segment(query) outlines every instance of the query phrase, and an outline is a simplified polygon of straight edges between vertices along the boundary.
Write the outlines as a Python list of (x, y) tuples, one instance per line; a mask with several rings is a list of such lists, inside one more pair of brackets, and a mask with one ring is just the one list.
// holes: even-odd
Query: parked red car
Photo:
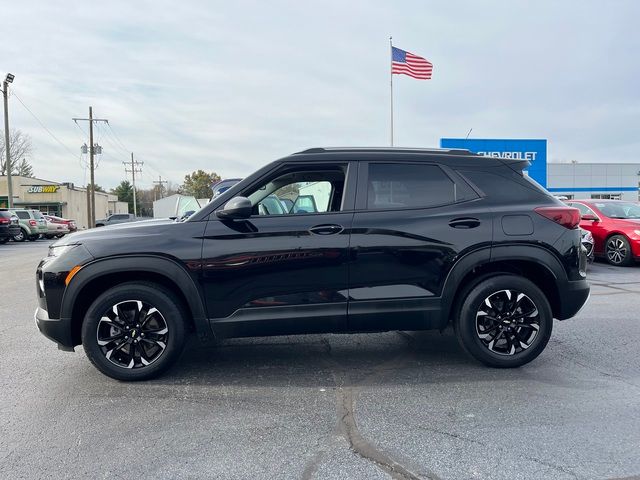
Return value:
[(60, 217), (49, 215), (44, 215), (45, 218), (48, 222), (67, 225), (68, 229), (69, 229), (69, 233), (73, 233), (77, 230), (77, 226), (76, 225), (75, 220), (71, 220), (62, 218)]
[(591, 232), (594, 239), (594, 251), (596, 257), (604, 257), (610, 264), (618, 266), (627, 266), (633, 264), (635, 260), (640, 260), (640, 205), (636, 203), (617, 200), (570, 200), (567, 204), (580, 210), (582, 216), (580, 227)]

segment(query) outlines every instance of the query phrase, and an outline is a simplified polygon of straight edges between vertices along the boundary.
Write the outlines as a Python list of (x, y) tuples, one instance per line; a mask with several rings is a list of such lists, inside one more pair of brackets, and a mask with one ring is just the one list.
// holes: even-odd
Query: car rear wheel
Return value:
[(102, 373), (116, 379), (128, 381), (145, 380), (158, 376), (173, 365), (182, 352), (185, 340), (185, 317), (182, 306), (172, 293), (159, 285), (148, 283), (125, 283), (109, 289), (97, 298), (87, 311), (82, 327), (82, 344), (89, 359)]
[(488, 366), (502, 368), (512, 368), (521, 366), (535, 359), (546, 347), (552, 331), (553, 317), (550, 305), (545, 295), (535, 284), (523, 277), (512, 275), (500, 275), (483, 280), (468, 291), (461, 304), (454, 325), (459, 342), (466, 352), (479, 361)]
[(19, 242), (23, 242), (26, 240), (27, 236), (26, 232), (21, 228), (19, 233), (17, 234), (13, 237), (14, 241)]
[(606, 258), (609, 263), (616, 266), (629, 266), (633, 261), (632, 254), (629, 242), (623, 235), (614, 235), (607, 239), (605, 247)]

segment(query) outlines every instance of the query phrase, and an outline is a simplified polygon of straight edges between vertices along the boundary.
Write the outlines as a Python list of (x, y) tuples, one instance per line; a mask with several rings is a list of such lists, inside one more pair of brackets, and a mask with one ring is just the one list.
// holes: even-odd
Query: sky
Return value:
[(96, 183), (110, 189), (126, 178), (123, 164), (133, 154), (144, 163), (138, 185), (147, 189), (160, 175), (178, 185), (193, 170), (215, 171), (224, 178), (245, 176), (268, 162), (303, 149), (320, 146), (389, 146), (390, 53), (389, 35), (395, 46), (426, 58), (434, 64), (433, 80), (423, 81), (394, 74), (395, 145), (411, 147), (438, 147), (440, 137), (464, 137), (472, 129), (470, 138), (547, 138), (549, 161), (608, 162), (640, 162), (640, 34), (637, 28), (640, 6), (638, 1), (433, 1), (190, 1), (119, 1), (99, 2), (23, 0), (3, 3), (0, 48), (0, 77), (9, 71), (15, 75), (10, 102), (10, 126), (31, 135), (34, 149), (31, 159), (37, 178), (85, 184), (87, 176), (80, 146), (88, 141), (87, 122), (73, 123), (72, 117), (87, 117), (90, 104), (96, 117), (109, 119), (109, 125), (96, 124), (96, 139), (103, 149), (96, 172)]

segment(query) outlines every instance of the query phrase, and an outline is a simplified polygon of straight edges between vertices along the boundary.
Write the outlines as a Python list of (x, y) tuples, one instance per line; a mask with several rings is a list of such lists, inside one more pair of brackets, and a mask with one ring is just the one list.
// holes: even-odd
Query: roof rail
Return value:
[(478, 155), (466, 149), (454, 149), (432, 148), (418, 148), (396, 147), (315, 147), (294, 153), (294, 155), (301, 154), (323, 153), (336, 152), (387, 152), (410, 153), (435, 153), (457, 155)]

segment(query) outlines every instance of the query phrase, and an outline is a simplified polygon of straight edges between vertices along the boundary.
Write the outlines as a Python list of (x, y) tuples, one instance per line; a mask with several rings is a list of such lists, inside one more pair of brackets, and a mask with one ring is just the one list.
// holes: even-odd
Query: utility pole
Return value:
[(93, 140), (93, 128), (94, 122), (101, 122), (108, 123), (108, 119), (97, 119), (93, 117), (92, 107), (90, 105), (89, 110), (89, 118), (72, 118), (73, 122), (84, 121), (89, 121), (89, 137), (90, 142), (89, 144), (90, 166), (89, 164), (90, 172), (90, 187), (87, 185), (88, 195), (88, 228), (93, 228), (95, 225), (95, 177), (94, 173), (95, 167), (94, 159), (95, 151), (95, 146)]
[(159, 180), (157, 181), (153, 181), (153, 183), (158, 185), (158, 187), (155, 192), (154, 199), (155, 200), (157, 200), (158, 189), (159, 190), (160, 198), (163, 198), (163, 184), (168, 183), (168, 181), (164, 180), (163, 181), (161, 176), (159, 176)]
[(5, 138), (5, 154), (6, 160), (5, 165), (7, 174), (8, 190), (7, 188), (8, 196), (8, 208), (13, 208), (13, 197), (12, 178), (11, 169), (12, 169), (10, 153), (10, 139), (8, 113), (8, 84), (13, 82), (14, 78), (13, 74), (8, 73), (3, 83), (4, 120)]
[(137, 216), (136, 190), (135, 183), (135, 173), (142, 173), (142, 168), (143, 162), (134, 161), (134, 156), (132, 151), (131, 156), (131, 160), (130, 164), (131, 168), (127, 168), (128, 162), (122, 162), (125, 166), (125, 172), (132, 174), (133, 198), (133, 202), (134, 216), (138, 217)]

